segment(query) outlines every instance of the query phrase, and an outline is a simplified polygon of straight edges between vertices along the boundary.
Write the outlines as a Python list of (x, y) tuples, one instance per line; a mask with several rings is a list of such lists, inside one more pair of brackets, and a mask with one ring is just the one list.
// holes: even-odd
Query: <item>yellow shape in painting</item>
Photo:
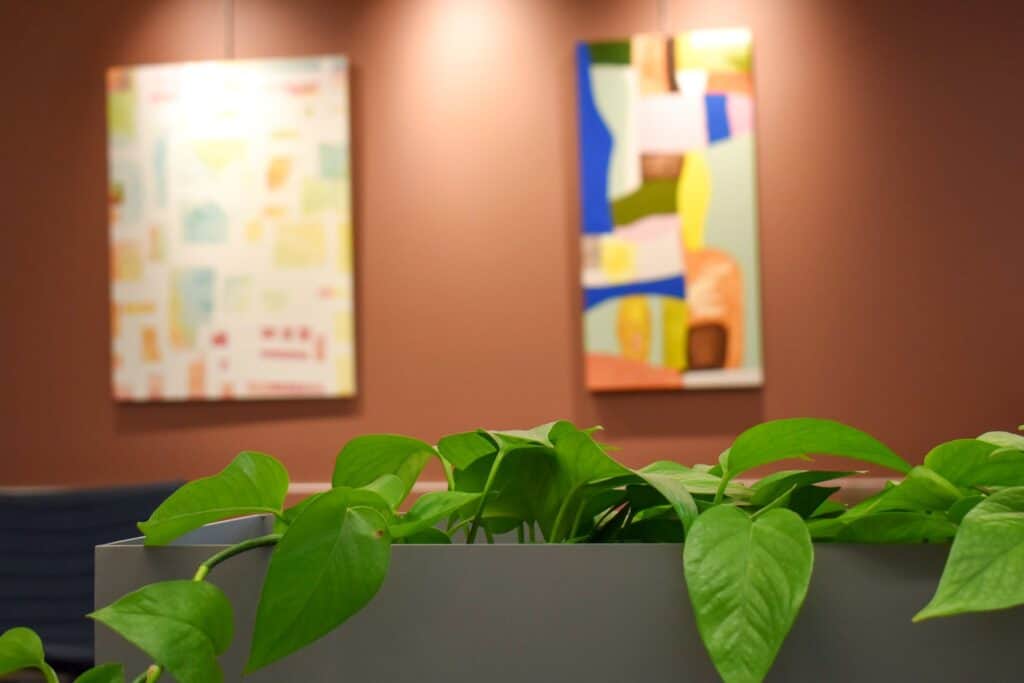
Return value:
[(213, 139), (195, 141), (193, 144), (196, 155), (208, 168), (216, 172), (220, 171), (230, 164), (243, 158), (246, 151), (246, 144), (244, 140), (238, 139)]
[(627, 359), (642, 362), (646, 362), (649, 356), (651, 340), (651, 313), (647, 297), (639, 295), (622, 297), (619, 304), (617, 330), (622, 356)]
[(353, 342), (353, 332), (352, 317), (349, 312), (339, 312), (335, 314), (334, 323), (334, 335), (337, 342), (343, 344)]
[(118, 281), (138, 281), (142, 279), (143, 261), (140, 245), (132, 241), (124, 241), (113, 244), (113, 280)]
[(282, 224), (278, 231), (274, 252), (275, 265), (282, 268), (306, 268), (323, 266), (326, 262), (327, 248), (327, 241), (324, 226), (318, 222), (302, 222), (304, 223)]
[(263, 225), (260, 221), (255, 219), (247, 222), (245, 229), (245, 236), (247, 241), (253, 243), (259, 242), (262, 238), (264, 230)]
[(283, 311), (288, 307), (289, 297), (287, 291), (278, 289), (268, 289), (263, 292), (263, 303), (265, 311), (270, 312), (278, 312)]
[(107, 103), (108, 130), (112, 137), (132, 137), (135, 132), (135, 94), (133, 89), (108, 91)]
[(697, 150), (686, 154), (677, 189), (677, 205), (681, 224), (683, 241), (686, 250), (695, 251), (703, 248), (705, 239), (705, 224), (711, 193), (711, 175), (704, 151)]
[(304, 181), (302, 192), (302, 210), (305, 215), (309, 215), (331, 210), (341, 212), (344, 207), (345, 186), (343, 181), (315, 178)]
[(663, 331), (663, 357), (665, 366), (678, 371), (686, 370), (688, 326), (688, 310), (686, 300), (674, 298), (663, 298), (661, 302)]
[(752, 36), (748, 29), (737, 28), (733, 29), (714, 29), (690, 31), (676, 36), (675, 43), (675, 69), (699, 69), (722, 72), (750, 72), (752, 59)]
[(339, 271), (343, 273), (350, 273), (352, 270), (352, 225), (346, 222), (339, 223), (338, 261)]
[(354, 357), (352, 353), (343, 353), (336, 359), (337, 381), (337, 390), (339, 394), (346, 395), (353, 395), (355, 392), (355, 380)]
[(605, 237), (600, 244), (600, 258), (602, 271), (609, 282), (617, 283), (631, 280), (635, 274), (636, 260), (636, 247), (633, 243), (614, 237)]

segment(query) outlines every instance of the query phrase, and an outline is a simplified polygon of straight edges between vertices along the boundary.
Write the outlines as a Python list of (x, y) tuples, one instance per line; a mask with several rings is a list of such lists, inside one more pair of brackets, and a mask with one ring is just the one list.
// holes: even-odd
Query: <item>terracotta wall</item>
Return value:
[(103, 73), (109, 65), (224, 57), (221, 3), (215, 0), (0, 1), (0, 213), (4, 238), (0, 256), (0, 424), (4, 438), (0, 484), (105, 483), (193, 476), (217, 469), (240, 448), (258, 448), (281, 456), (300, 482), (327, 479), (337, 447), (358, 432), (394, 431), (426, 438), (477, 426), (525, 426), (559, 417), (603, 425), (629, 461), (714, 458), (736, 432), (762, 419), (798, 415), (834, 416), (870, 430), (914, 460), (938, 440), (1024, 422), (1021, 352), (1024, 348), (1024, 230), (1021, 225), (1022, 7), (1015, 2), (790, 0), (678, 0), (670, 3), (670, 28), (749, 24), (756, 34), (766, 385), (761, 391), (592, 395), (581, 388), (577, 230), (578, 220), (573, 42), (659, 29), (655, 0), (389, 0), (341, 1), (236, 0), (236, 56), (253, 57), (341, 52), (352, 58), (360, 395), (355, 400), (163, 405), (115, 405), (109, 387)]

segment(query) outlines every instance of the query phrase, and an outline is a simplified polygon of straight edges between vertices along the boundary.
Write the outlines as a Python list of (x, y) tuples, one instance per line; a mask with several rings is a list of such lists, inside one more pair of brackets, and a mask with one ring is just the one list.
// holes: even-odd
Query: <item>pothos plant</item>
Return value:
[[(287, 657), (332, 631), (371, 600), (387, 576), (392, 544), (492, 543), (496, 534), (525, 543), (681, 542), (684, 575), (698, 629), (714, 665), (726, 683), (752, 683), (764, 679), (806, 596), (813, 565), (813, 542), (917, 543), (953, 542), (936, 594), (914, 620), (1024, 605), (1024, 436), (998, 431), (939, 444), (915, 467), (870, 435), (835, 421), (800, 418), (764, 423), (741, 434), (713, 467), (657, 462), (636, 471), (617, 462), (593, 434), (562, 420), (525, 431), (476, 431), (445, 436), (435, 446), (405, 436), (377, 435), (354, 438), (338, 454), (330, 490), (284, 508), (289, 481), (285, 468), (269, 455), (245, 451), (217, 475), (188, 483), (173, 494), (140, 527), (148, 545), (163, 545), (207, 523), (245, 515), (264, 514), (276, 518), (275, 532), (224, 549), (201, 564), (191, 579), (150, 584), (89, 615), (144, 650), (155, 663), (132, 680), (153, 683), (166, 671), (181, 683), (218, 683), (224, 678), (217, 660), (233, 640), (232, 608), (222, 591), (205, 579), (217, 565), (253, 548), (274, 545), (259, 601), (247, 668), (250, 672)], [(831, 499), (838, 488), (827, 484), (857, 473), (803, 469), (779, 471), (750, 484), (736, 479), (753, 468), (789, 459), (809, 460), (808, 453), (842, 456), (898, 472), (903, 479), (851, 508)], [(23, 668), (38, 668), (50, 683), (57, 681), (36, 634), (18, 627), (0, 635), (0, 674)], [(438, 458), (447, 477), (447, 490), (421, 495), (407, 512), (399, 512), (427, 461)], [(123, 683), (122, 666), (107, 664), (84, 673), (76, 683)]]

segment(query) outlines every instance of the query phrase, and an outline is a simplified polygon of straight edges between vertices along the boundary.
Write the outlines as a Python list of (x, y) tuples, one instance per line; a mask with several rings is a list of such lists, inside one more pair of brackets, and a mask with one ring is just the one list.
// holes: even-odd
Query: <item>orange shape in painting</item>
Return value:
[(598, 391), (648, 389), (677, 389), (681, 387), (681, 378), (679, 373), (670, 368), (652, 366), (646, 363), (609, 354), (587, 353), (585, 360), (586, 384), (588, 389)]
[(201, 358), (190, 363), (188, 367), (188, 393), (190, 398), (197, 399), (202, 399), (206, 397), (205, 384), (205, 363)]
[(749, 73), (737, 72), (711, 71), (708, 76), (707, 91), (711, 93), (740, 93), (751, 94), (752, 90), (752, 81)]
[(290, 157), (276, 156), (271, 159), (269, 165), (267, 173), (267, 184), (270, 189), (278, 189), (285, 184), (291, 172), (292, 166), (292, 161)]
[(141, 335), (142, 357), (145, 362), (159, 362), (161, 357), (158, 340), (157, 330), (152, 326), (147, 326), (141, 329)]
[(686, 252), (687, 274), (687, 295), (691, 340), (690, 357), (695, 367), (741, 367), (743, 358), (743, 300), (742, 275), (736, 260), (726, 252), (707, 248)]

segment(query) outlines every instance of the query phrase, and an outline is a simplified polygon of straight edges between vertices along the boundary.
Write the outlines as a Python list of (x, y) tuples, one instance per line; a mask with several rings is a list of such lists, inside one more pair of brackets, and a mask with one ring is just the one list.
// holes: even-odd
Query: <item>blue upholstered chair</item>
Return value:
[(91, 666), (93, 659), (93, 623), (83, 616), (92, 610), (94, 577), (93, 550), (96, 545), (139, 535), (135, 522), (143, 520), (181, 484), (161, 483), (139, 486), (80, 490), (0, 489), (0, 632), (15, 626), (27, 626), (37, 631), (43, 640), (48, 658), (58, 671), (75, 673)]

